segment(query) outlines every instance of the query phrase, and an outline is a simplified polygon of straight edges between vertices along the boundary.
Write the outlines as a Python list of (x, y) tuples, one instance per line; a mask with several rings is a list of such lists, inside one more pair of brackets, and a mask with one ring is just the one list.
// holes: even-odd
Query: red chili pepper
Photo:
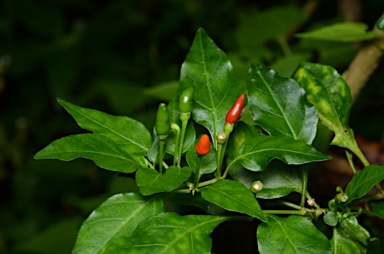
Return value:
[(245, 94), (241, 94), (233, 105), (229, 110), (226, 116), (226, 121), (228, 124), (232, 124), (236, 123), (240, 116), (242, 112), (244, 106)]
[(211, 143), (208, 135), (207, 134), (203, 134), (200, 138), (199, 142), (196, 145), (196, 151), (199, 155), (203, 156), (209, 153), (211, 148)]

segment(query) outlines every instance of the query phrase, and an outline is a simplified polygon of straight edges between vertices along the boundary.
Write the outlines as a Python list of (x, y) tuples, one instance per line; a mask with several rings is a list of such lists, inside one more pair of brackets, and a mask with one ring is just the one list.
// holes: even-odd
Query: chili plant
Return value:
[[(101, 168), (122, 173), (129, 177), (134, 177), (141, 193), (123, 193), (112, 196), (93, 211), (81, 227), (72, 253), (210, 253), (212, 242), (210, 234), (221, 223), (228, 220), (260, 220), (256, 233), (259, 253), (365, 253), (371, 238), (369, 233), (359, 223), (356, 217), (364, 212), (383, 219), (384, 193), (379, 183), (384, 177), (384, 167), (369, 164), (357, 145), (353, 131), (348, 124), (351, 100), (349, 87), (339, 74), (331, 67), (308, 62), (302, 63), (291, 78), (280, 77), (275, 71), (253, 63), (249, 70), (245, 89), (240, 84), (225, 53), (215, 45), (203, 29), (199, 29), (188, 54), (181, 68), (180, 82), (176, 97), (167, 104), (160, 104), (153, 132), (146, 129), (143, 124), (126, 116), (114, 116), (95, 110), (74, 105), (62, 99), (57, 100), (82, 128), (91, 132), (64, 137), (54, 141), (35, 155), (35, 159), (57, 159), (66, 161), (78, 158), (90, 159)], [(330, 156), (318, 151), (312, 146), (317, 130), (319, 120), (335, 134), (330, 144), (345, 148), (354, 175), (345, 190), (338, 188), (328, 206), (321, 207), (307, 189), (308, 175), (313, 163), (328, 160)], [(185, 204), (199, 207), (206, 214), (179, 214), (164, 206), (164, 200), (173, 195), (180, 195)], [(355, 170), (351, 156), (351, 152), (365, 165), (362, 170)], [(297, 203), (285, 199), (292, 192), (300, 193)], [(319, 221), (323, 221), (331, 235), (326, 236), (323, 231), (324, 227), (317, 227)]]

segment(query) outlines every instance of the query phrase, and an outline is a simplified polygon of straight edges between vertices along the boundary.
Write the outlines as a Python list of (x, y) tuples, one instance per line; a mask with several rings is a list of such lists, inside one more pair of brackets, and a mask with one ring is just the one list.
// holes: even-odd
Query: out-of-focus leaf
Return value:
[(249, 71), (247, 81), (248, 97), (251, 113), (256, 124), (260, 126), (273, 136), (286, 136), (291, 137), (296, 140), (300, 140), (305, 142), (311, 144), (316, 134), (318, 118), (317, 117), (317, 111), (315, 107), (307, 102), (305, 98), (305, 91), (295, 80), (278, 76), (275, 71), (253, 64)]
[(175, 189), (179, 186), (186, 180), (188, 179), (192, 172), (190, 168), (186, 167), (182, 168), (179, 168), (175, 166), (172, 166), (166, 169), (165, 173), (161, 174), (154, 169), (150, 168), (139, 168), (136, 174), (136, 181), (141, 193), (146, 196), (151, 195), (155, 193), (165, 192), (169, 192)]
[(346, 22), (342, 22), (344, 23), (339, 23), (324, 27), (316, 30), (303, 33), (296, 34), (297, 37), (310, 39), (321, 40), (335, 41), (342, 42), (349, 42), (367, 40), (371, 40), (378, 37), (378, 34), (372, 31), (367, 32), (368, 26), (362, 23)]
[(130, 237), (140, 222), (152, 216), (162, 213), (164, 209), (162, 201), (159, 197), (155, 196), (148, 198), (143, 197), (139, 194), (129, 193), (119, 194), (111, 197), (102, 204), (86, 219), (81, 227), (72, 254), (95, 253), (111, 253), (106, 250), (107, 246), (122, 236)]
[(75, 105), (58, 98), (59, 103), (67, 110), (76, 121), (81, 128), (103, 135), (109, 138), (122, 149), (130, 153), (136, 153), (146, 155), (149, 148), (151, 147), (152, 139), (150, 134), (143, 124), (135, 120), (125, 116), (113, 116), (97, 110), (84, 108)]
[[(226, 116), (227, 112), (242, 92), (242, 90), (238, 80), (235, 76), (232, 66), (224, 52), (219, 48), (215, 44), (201, 27), (197, 32), (189, 52), (181, 68), (180, 81), (180, 86), (178, 91), (178, 95), (187, 87), (192, 85), (195, 86), (194, 99), (194, 108), (192, 113), (192, 117), (197, 123), (202, 125), (207, 128), (213, 139), (219, 131), (223, 131)], [(216, 148), (216, 141), (213, 146)]]
[(233, 159), (228, 167), (230, 167), (237, 163), (241, 163), (246, 168), (252, 171), (264, 171), (269, 163), (274, 159), (278, 159), (290, 165), (298, 165), (311, 162), (328, 160), (330, 157), (317, 151), (311, 146), (301, 141), (298, 141), (291, 138), (285, 137), (260, 136), (252, 139), (246, 140), (240, 148), (239, 155)]
[(140, 156), (141, 155), (130, 154), (122, 149), (108, 138), (102, 135), (89, 133), (87, 134), (80, 134), (64, 137), (54, 141), (37, 153), (34, 157), (36, 159), (58, 159), (66, 161), (72, 160), (78, 158), (84, 158), (92, 160), (97, 165), (102, 168), (109, 170), (128, 173), (133, 172), (139, 167), (146, 165), (144, 157)]
[(149, 253), (154, 254), (165, 253), (169, 254), (192, 253), (206, 254), (211, 253), (211, 249), (212, 241), (209, 235), (217, 225), (230, 218), (225, 217), (202, 215), (192, 215), (182, 216), (175, 213), (163, 213), (156, 216), (153, 216), (140, 224), (131, 237), (122, 237), (118, 239), (107, 248), (107, 253), (121, 254), (126, 253), (136, 254)]
[(176, 80), (171, 81), (165, 82), (149, 88), (144, 89), (143, 94), (147, 95), (160, 100), (169, 101), (175, 96), (179, 86), (179, 82)]
[(311, 54), (290, 54), (292, 55), (285, 56), (276, 60), (271, 66), (271, 69), (275, 70), (281, 77), (291, 77), (301, 62), (307, 61), (311, 58)]
[(372, 201), (374, 202), (370, 202), (370, 206), (372, 210), (375, 215), (382, 219), (384, 219), (384, 201)]
[(275, 216), (268, 216), (268, 222), (260, 224), (257, 230), (257, 238), (259, 251), (261, 254), (280, 253), (304, 253), (331, 254), (331, 246), (326, 236), (322, 234), (308, 218), (297, 216), (290, 216), (286, 218), (283, 218)]
[(369, 165), (362, 170), (358, 171), (353, 177), (349, 183), (345, 192), (348, 196), (347, 203), (362, 197), (370, 191), (375, 184), (381, 182), (384, 178), (384, 166), (373, 165)]
[(14, 249), (18, 253), (31, 253), (52, 254), (50, 253), (65, 254), (70, 253), (74, 243), (76, 234), (81, 224), (82, 219), (77, 217), (73, 218), (65, 219), (57, 223), (53, 224), (46, 229), (30, 238), (22, 242), (18, 243)]
[(305, 21), (306, 16), (298, 7), (291, 7), (283, 6), (261, 11), (250, 11), (240, 16), (240, 25), (236, 32), (236, 39), (241, 49), (254, 49), (260, 44), (283, 37), (293, 27)]
[(248, 215), (259, 219), (265, 222), (268, 221), (267, 217), (263, 213), (257, 201), (252, 192), (240, 183), (232, 180), (222, 179), (202, 189), (201, 194), (204, 199), (217, 205), (227, 210), (232, 211), (248, 214)]
[(343, 237), (339, 232), (339, 228), (334, 228), (333, 233), (332, 239), (330, 240), (333, 254), (360, 254), (367, 253), (361, 251), (361, 246), (356, 242), (352, 240), (347, 237)]

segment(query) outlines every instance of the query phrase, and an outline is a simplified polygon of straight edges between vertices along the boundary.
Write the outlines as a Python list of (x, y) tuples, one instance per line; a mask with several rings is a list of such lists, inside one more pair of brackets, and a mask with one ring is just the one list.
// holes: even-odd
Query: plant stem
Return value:
[(277, 39), (277, 40), (280, 45), (283, 52), (286, 57), (292, 54), (291, 50), (288, 44), (286, 39), (282, 36), (278, 38)]
[[(180, 139), (178, 154), (177, 166), (180, 167), (181, 160), (181, 156), (184, 144), (184, 141), (186, 129), (188, 122), (189, 118), (182, 118), (182, 117), (180, 118), (182, 123)], [(176, 150), (176, 147), (175, 148)]]
[(217, 145), (217, 165), (216, 178), (217, 180), (220, 179), (221, 175), (221, 170), (223, 158), (222, 149), (223, 151), (223, 144), (219, 143)]
[(303, 208), (298, 205), (294, 204), (293, 203), (281, 200), (278, 200), (270, 202), (267, 204), (267, 206), (282, 205), (293, 208), (294, 209), (295, 209), (299, 210)]
[(203, 187), (214, 183), (219, 180), (215, 178), (213, 178), (213, 179), (202, 182), (201, 181), (198, 185), (199, 189), (201, 187)]
[(307, 211), (304, 209), (300, 209), (302, 210), (263, 210), (263, 213), (266, 214), (279, 214), (284, 215), (282, 214), (291, 215), (300, 215), (302, 216), (307, 214)]
[(177, 124), (173, 123), (171, 125), (171, 129), (172, 129), (176, 132), (175, 143), (174, 157), (173, 164), (175, 166), (178, 160), (179, 140), (180, 142), (180, 128)]
[(195, 191), (196, 191), (198, 187), (199, 175), (200, 168), (202, 159), (202, 156), (198, 155), (197, 155), (198, 157), (197, 166), (195, 174), (193, 189), (193, 194), (194, 192)]
[(308, 175), (308, 171), (306, 165), (305, 165), (301, 167), (302, 179), (302, 186), (301, 199), (300, 204), (301, 208), (304, 208), (305, 206), (305, 200), (307, 191)]
[(159, 149), (159, 157), (160, 155), (159, 160), (160, 158), (159, 165), (159, 171), (161, 175), (163, 172), (163, 162), (164, 150), (165, 142), (164, 140), (160, 140)]

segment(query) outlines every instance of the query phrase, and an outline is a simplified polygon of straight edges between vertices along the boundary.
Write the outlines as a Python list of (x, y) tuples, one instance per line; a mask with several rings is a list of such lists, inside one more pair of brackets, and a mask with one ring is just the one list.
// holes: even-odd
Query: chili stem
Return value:
[[(187, 125), (188, 123), (188, 119), (184, 118), (181, 118), (182, 125), (181, 130), (180, 140), (178, 154), (177, 166), (180, 167), (182, 151), (183, 150), (185, 134)], [(176, 150), (176, 147), (175, 148)]]
[(308, 171), (305, 165), (301, 167), (302, 179), (302, 185), (301, 200), (300, 205), (303, 209), (305, 205), (305, 200), (307, 191), (308, 175)]
[(223, 158), (223, 154), (222, 152), (223, 148), (223, 144), (219, 143), (217, 145), (217, 167), (216, 178), (217, 180), (220, 179), (221, 175), (221, 170)]
[(199, 173), (201, 165), (202, 157), (203, 156), (197, 155), (198, 159), (197, 161), (197, 165), (195, 173), (194, 183), (193, 188), (193, 193), (197, 190), (198, 186), (199, 178)]
[(161, 175), (163, 172), (163, 162), (164, 150), (165, 142), (164, 140), (160, 140), (159, 149), (159, 160), (160, 158), (159, 165), (159, 171)]
[(180, 138), (180, 128), (177, 124), (173, 123), (171, 125), (171, 129), (172, 129), (176, 132), (175, 143), (174, 157), (173, 164), (175, 166), (178, 160), (178, 154)]

